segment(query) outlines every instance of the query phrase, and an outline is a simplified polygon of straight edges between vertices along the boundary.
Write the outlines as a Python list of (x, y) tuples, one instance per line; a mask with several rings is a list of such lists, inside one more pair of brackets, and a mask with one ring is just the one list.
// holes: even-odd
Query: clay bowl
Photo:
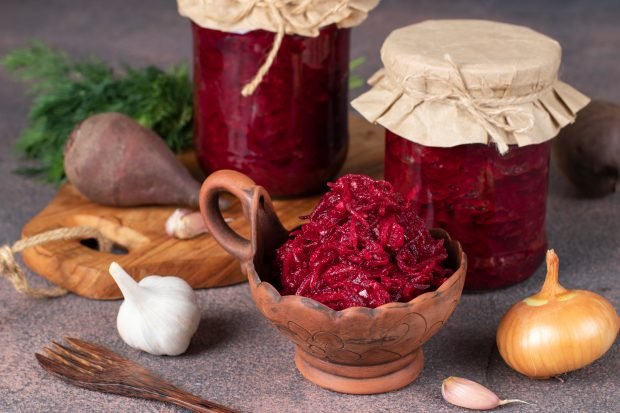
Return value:
[[(463, 289), (466, 272), (466, 258), (459, 243), (452, 240), (444, 230), (432, 230), (433, 237), (444, 239), (449, 256), (447, 265), (456, 271), (438, 290), (422, 294), (408, 303), (389, 303), (374, 309), (357, 307), (336, 311), (312, 299), (293, 295), (281, 296), (275, 287), (277, 278), (272, 264), (276, 249), (287, 239), (288, 233), (275, 214), (269, 194), (245, 175), (232, 171), (218, 171), (210, 176), (203, 184), (200, 195), (200, 207), (208, 229), (221, 246), (240, 261), (242, 270), (248, 278), (253, 299), (260, 312), (285, 336), (296, 344), (295, 364), (304, 377), (322, 387), (343, 393), (368, 394), (387, 392), (406, 386), (418, 377), (423, 367), (423, 354), (421, 346), (441, 329), (457, 305)], [(223, 192), (228, 192), (239, 198), (245, 215), (251, 226), (251, 240), (246, 240), (230, 229), (223, 219), (218, 204), (219, 195)]]

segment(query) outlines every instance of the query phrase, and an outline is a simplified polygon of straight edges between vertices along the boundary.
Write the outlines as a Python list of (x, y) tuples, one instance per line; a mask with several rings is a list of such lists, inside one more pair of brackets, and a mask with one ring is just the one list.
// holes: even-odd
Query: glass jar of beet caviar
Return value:
[(194, 138), (199, 161), (204, 170), (209, 173), (221, 169), (232, 169), (245, 173), (275, 196), (290, 196), (318, 192), (339, 171), (346, 157), (348, 146), (348, 94), (350, 27), (359, 24), (379, 0), (366, 0), (348, 3), (337, 0), (290, 1), (281, 3), (261, 2), (178, 0), (180, 13), (191, 18), (194, 48)]
[(240, 92), (244, 82), (255, 74), (258, 62), (263, 58), (273, 43), (274, 33), (260, 30), (241, 35), (203, 28), (193, 23), (194, 50), (195, 124), (195, 143), (200, 163), (205, 170), (234, 169), (243, 172), (274, 195), (295, 195), (317, 191), (338, 172), (346, 156), (348, 141), (348, 74), (350, 29), (339, 29), (333, 25), (322, 29), (317, 38), (292, 35), (285, 36), (276, 59), (254, 94), (244, 97)]
[(514, 284), (531, 276), (544, 259), (547, 243), (545, 224), (550, 142), (563, 126), (574, 121), (576, 113), (589, 99), (556, 78), (562, 54), (557, 42), (528, 28), (493, 22), (469, 20), (445, 20), (424, 22), (394, 31), (383, 44), (382, 57), (385, 68), (371, 79), (372, 89), (353, 102), (353, 106), (368, 119), (386, 127), (385, 178), (410, 201), (429, 225), (447, 230), (454, 239), (460, 241), (468, 258), (467, 288), (471, 290), (492, 289)]

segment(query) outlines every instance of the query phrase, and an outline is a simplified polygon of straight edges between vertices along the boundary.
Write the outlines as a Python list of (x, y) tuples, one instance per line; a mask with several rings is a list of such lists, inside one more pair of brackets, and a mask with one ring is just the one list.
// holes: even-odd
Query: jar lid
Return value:
[(380, 52), (385, 66), (368, 81), (374, 87), (351, 103), (366, 119), (380, 124), (402, 137), (427, 146), (446, 147), (474, 143), (496, 143), (501, 153), (506, 153), (509, 144), (522, 146), (539, 143), (553, 138), (563, 126), (574, 121), (577, 111), (587, 104), (590, 99), (556, 78), (561, 59), (561, 48), (558, 42), (527, 27), (481, 20), (431, 20), (396, 30), (388, 36)]
[(358, 25), (366, 19), (369, 11), (376, 7), (380, 0), (283, 0), (279, 1), (257, 0), (177, 0), (179, 14), (188, 18), (201, 27), (228, 32), (243, 33), (255, 30), (264, 30), (278, 33), (281, 29), (287, 34), (294, 34), (312, 37), (318, 36), (320, 28), (333, 24), (343, 28), (353, 27)]

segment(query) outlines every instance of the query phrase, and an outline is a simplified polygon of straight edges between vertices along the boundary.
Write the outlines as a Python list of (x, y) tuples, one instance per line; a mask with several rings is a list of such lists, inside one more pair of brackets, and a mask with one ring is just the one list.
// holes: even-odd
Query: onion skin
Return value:
[(513, 369), (531, 378), (542, 379), (551, 377), (587, 366), (605, 354), (614, 343), (620, 327), (620, 320), (614, 308), (606, 299), (592, 292), (583, 290), (566, 290), (557, 282), (558, 266), (557, 256), (552, 250), (547, 253), (548, 274), (544, 286), (540, 293), (519, 302), (512, 306), (501, 321), (497, 333), (497, 345), (503, 359)]

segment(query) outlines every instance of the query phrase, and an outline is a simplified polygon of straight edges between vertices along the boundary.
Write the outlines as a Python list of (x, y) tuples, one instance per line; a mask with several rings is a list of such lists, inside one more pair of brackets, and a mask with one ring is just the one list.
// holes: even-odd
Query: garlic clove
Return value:
[[(180, 239), (191, 239), (208, 232), (201, 214), (200, 212), (194, 212), (187, 209), (180, 208), (175, 210), (171, 216), (167, 220), (165, 226), (166, 233), (171, 237), (174, 237)], [(225, 221), (228, 222), (234, 221), (230, 218), (226, 218)]]
[(207, 229), (201, 216), (200, 212), (193, 212), (187, 209), (180, 208), (175, 210), (171, 216), (167, 220), (165, 226), (166, 232), (170, 237), (174, 237), (180, 239), (190, 239), (207, 232)]
[(517, 399), (501, 400), (497, 395), (487, 388), (474, 381), (457, 377), (449, 377), (443, 381), (441, 390), (443, 398), (449, 403), (461, 407), (474, 410), (488, 410), (493, 409), (505, 404), (517, 402), (528, 404), (528, 403)]

